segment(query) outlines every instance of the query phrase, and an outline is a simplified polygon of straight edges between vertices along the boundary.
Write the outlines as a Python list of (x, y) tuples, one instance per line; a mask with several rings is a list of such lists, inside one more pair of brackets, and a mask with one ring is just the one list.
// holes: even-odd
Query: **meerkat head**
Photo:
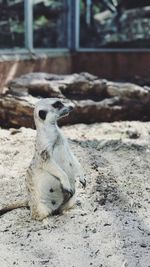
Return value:
[(34, 114), (34, 118), (36, 126), (37, 127), (44, 124), (44, 125), (55, 124), (57, 120), (69, 114), (73, 109), (73, 107), (65, 104), (63, 100), (56, 98), (46, 98), (37, 102), (36, 106), (35, 104)]

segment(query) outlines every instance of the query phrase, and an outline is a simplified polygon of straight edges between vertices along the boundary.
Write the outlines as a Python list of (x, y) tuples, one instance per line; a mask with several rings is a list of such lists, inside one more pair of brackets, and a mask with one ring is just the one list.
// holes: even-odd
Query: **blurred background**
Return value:
[(147, 0), (78, 0), (56, 0), (0, 0), (0, 32), (1, 36), (0, 45), (0, 49), (34, 49), (38, 48), (45, 49), (54, 48), (78, 50), (83, 48), (94, 50), (97, 48), (114, 48), (118, 49), (123, 48), (131, 48), (135, 49), (140, 48), (149, 48), (150, 42), (150, 2)]
[[(43, 55), (48, 58), (53, 57), (53, 62), (50, 61), (41, 63), (36, 67), (33, 62), (28, 71), (44, 71), (59, 73), (66, 73), (86, 71), (105, 78), (127, 80), (137, 80), (149, 77), (150, 67), (149, 53), (150, 39), (150, 4), (149, 0), (78, 0), (18, 0), (0, 0), (0, 52), (1, 58), (9, 61), (9, 66), (0, 64), (1, 82), (7, 78), (3, 76), (9, 75), (8, 71), (12, 65), (11, 60), (15, 58), (7, 56), (10, 54), (17, 56), (17, 58), (26, 60), (30, 59), (34, 60)], [(13, 70), (13, 76), (22, 74), (27, 72), (28, 68), (24, 68)]]
[[(46, 0), (0, 0), (0, 92), (4, 99), (0, 101), (0, 117), (2, 121), (7, 121), (6, 125), (15, 125), (14, 121), (8, 114), (8, 109), (10, 113), (10, 103), (15, 99), (8, 99), (7, 94), (14, 94), (18, 89), (23, 92), (23, 90), (36, 97), (46, 97), (61, 96), (74, 100), (91, 100), (96, 102), (87, 102), (85, 104), (78, 102), (78, 113), (74, 114), (73, 123), (82, 122), (95, 122), (120, 120), (149, 120), (150, 112), (149, 106), (150, 98), (150, 0), (144, 0)], [(131, 82), (136, 85), (110, 84), (107, 80), (115, 82)], [(38, 73), (55, 74), (51, 76), (39, 74), (22, 77), (21, 75), (27, 75), (31, 73)], [(54, 75), (68, 75), (75, 73), (79, 74), (78, 76), (64, 77), (57, 77)], [(10, 83), (13, 79), (21, 76), (21, 80)], [(110, 109), (114, 110), (112, 115), (109, 114)], [(14, 109), (12, 109), (11, 116), (14, 116)], [(90, 118), (91, 111), (95, 115)], [(101, 112), (101, 106), (106, 107)], [(22, 124), (28, 127), (28, 122)], [(105, 100), (105, 103), (96, 103)], [(92, 105), (95, 109), (90, 110)], [(83, 72), (88, 74), (82, 75)]]

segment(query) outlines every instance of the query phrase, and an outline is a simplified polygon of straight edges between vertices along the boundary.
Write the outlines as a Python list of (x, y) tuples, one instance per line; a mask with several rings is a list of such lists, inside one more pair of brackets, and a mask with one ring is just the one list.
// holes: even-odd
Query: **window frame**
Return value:
[(72, 52), (104, 52), (102, 53), (111, 52), (150, 52), (150, 48), (93, 48), (88, 48), (80, 47), (80, 1), (82, 0), (67, 0), (68, 9), (67, 16), (68, 21), (67, 26), (67, 33), (68, 31), (67, 38), (67, 47), (65, 48), (34, 48), (33, 45), (33, 1), (31, 0), (23, 0), (24, 2), (24, 33), (25, 47), (23, 48), (18, 48), (0, 49), (0, 58), (4, 59), (12, 55), (13, 56), (17, 58), (18, 56), (22, 57), (26, 55), (31, 56), (29, 55), (47, 54), (51, 54), (55, 53), (55, 56), (58, 52), (58, 54)]
[(85, 47), (80, 47), (80, 1), (82, 0), (76, 0), (76, 9), (75, 7), (76, 18), (78, 21), (75, 31), (76, 31), (75, 36), (77, 37), (76, 42), (76, 51), (79, 52), (102, 52), (104, 53), (109, 52), (113, 53), (111, 52), (150, 52), (150, 48), (96, 48), (92, 47), (88, 48), (89, 47), (83, 48)]
[[(0, 49), (0, 55), (2, 58), (2, 55), (6, 55), (10, 56), (11, 55), (15, 56), (16, 55), (25, 55), (41, 53), (48, 54), (46, 53), (57, 52), (62, 53), (69, 52), (70, 48), (69, 38), (70, 36), (70, 30), (68, 29), (67, 43), (67, 47), (65, 48), (34, 48), (33, 45), (33, 1), (31, 0), (23, 0), (24, 2), (24, 41), (25, 45), (24, 48), (18, 48), (14, 47), (5, 49)], [(71, 19), (70, 13), (69, 11), (67, 15), (68, 22), (67, 24), (69, 29), (69, 22)], [(70, 9), (70, 0), (67, 0), (68, 5), (68, 9)]]

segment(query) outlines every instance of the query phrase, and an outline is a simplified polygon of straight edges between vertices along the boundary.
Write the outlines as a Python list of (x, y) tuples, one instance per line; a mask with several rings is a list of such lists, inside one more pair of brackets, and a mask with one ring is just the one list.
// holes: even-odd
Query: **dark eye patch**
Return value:
[(45, 110), (39, 110), (39, 117), (43, 120), (45, 120), (46, 119), (47, 111)]
[(61, 101), (57, 101), (53, 104), (52, 105), (53, 107), (59, 109), (61, 109), (63, 106), (64, 108), (64, 106)]

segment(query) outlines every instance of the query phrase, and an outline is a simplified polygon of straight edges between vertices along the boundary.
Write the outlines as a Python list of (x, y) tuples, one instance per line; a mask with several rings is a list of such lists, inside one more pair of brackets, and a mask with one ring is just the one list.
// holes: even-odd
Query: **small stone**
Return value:
[(77, 206), (81, 206), (81, 201), (79, 200), (77, 200), (76, 203)]
[(87, 215), (87, 213), (81, 213), (81, 216), (83, 216)]
[(21, 130), (20, 129), (10, 128), (10, 134), (13, 135), (18, 134), (16, 133), (21, 133)]
[(98, 203), (102, 206), (106, 204), (106, 198), (103, 198), (99, 200)]
[(82, 237), (85, 239), (90, 237), (88, 236), (90, 235), (86, 235)]
[(43, 265), (49, 262), (49, 258), (48, 260), (42, 260), (40, 261), (42, 265), (43, 263)]
[(140, 137), (140, 133), (139, 133), (136, 131), (128, 131), (127, 133), (129, 138), (132, 139), (138, 139)]
[(99, 248), (95, 253), (96, 256), (99, 252)]
[(143, 248), (146, 248), (148, 246), (144, 243), (143, 243), (139, 245)]
[(111, 226), (111, 224), (107, 223), (105, 223), (104, 226)]

